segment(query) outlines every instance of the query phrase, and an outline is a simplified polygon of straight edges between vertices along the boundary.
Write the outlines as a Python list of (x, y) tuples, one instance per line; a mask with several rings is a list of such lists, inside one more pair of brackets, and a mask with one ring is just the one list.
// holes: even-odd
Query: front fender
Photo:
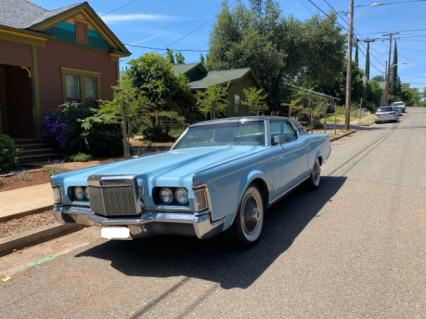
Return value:
[[(272, 189), (272, 185), (271, 182), (263, 171), (256, 169), (257, 170), (252, 170), (243, 175), (240, 182), (240, 186), (238, 190), (237, 200), (234, 204), (233, 210), (233, 214), (225, 217), (225, 229), (231, 226), (237, 214), (239, 206), (242, 200), (245, 193), (252, 183), (256, 180), (261, 180), (266, 184), (268, 191)], [(270, 203), (264, 203), (266, 207)]]

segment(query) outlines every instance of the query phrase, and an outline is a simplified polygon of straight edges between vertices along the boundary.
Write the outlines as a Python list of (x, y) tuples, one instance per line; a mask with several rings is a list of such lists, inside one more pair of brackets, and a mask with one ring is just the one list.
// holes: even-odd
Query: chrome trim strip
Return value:
[(53, 207), (54, 214), (57, 221), (63, 223), (73, 223), (68, 220), (65, 220), (67, 215), (72, 218), (73, 222), (84, 225), (118, 226), (142, 226), (151, 223), (165, 223), (186, 224), (193, 225), (195, 234), (200, 239), (208, 237), (215, 232), (223, 229), (224, 222), (224, 218), (212, 222), (210, 212), (206, 212), (202, 215), (198, 215), (181, 213), (166, 213), (150, 211), (144, 213), (142, 216), (133, 218), (111, 218), (95, 215), (89, 208), (69, 206), (60, 206), (58, 205)]

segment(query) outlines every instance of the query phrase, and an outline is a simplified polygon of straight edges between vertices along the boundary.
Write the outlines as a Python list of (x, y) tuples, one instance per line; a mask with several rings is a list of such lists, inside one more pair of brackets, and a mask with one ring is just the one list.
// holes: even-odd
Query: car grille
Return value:
[(109, 217), (118, 216), (130, 216), (139, 215), (141, 212), (141, 204), (138, 198), (138, 193), (135, 178), (131, 176), (127, 176), (123, 177), (119, 176), (90, 176), (88, 183), (91, 210), (96, 214)]

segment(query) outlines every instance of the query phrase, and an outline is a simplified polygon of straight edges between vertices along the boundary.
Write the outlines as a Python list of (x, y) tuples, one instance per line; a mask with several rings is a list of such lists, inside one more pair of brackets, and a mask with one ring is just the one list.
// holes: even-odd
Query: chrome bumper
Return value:
[(63, 224), (70, 223), (75, 223), (83, 225), (114, 226), (127, 226), (133, 238), (164, 234), (172, 234), (188, 236), (195, 236), (200, 239), (211, 237), (223, 231), (224, 219), (213, 221), (211, 219), (211, 214), (207, 212), (199, 215), (188, 213), (158, 212), (144, 212), (141, 216), (133, 217), (105, 217), (94, 214), (88, 207), (66, 206), (54, 206), (53, 212), (57, 221)]

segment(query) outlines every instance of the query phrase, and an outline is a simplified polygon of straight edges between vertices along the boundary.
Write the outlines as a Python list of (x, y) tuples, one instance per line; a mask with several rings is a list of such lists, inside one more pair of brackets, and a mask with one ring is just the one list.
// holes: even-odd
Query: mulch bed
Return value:
[(19, 172), (13, 175), (4, 177), (0, 177), (0, 192), (5, 191), (31, 186), (47, 183), (50, 181), (49, 175), (41, 171), (34, 171), (28, 172)]
[(56, 222), (54, 217), (52, 211), (49, 210), (34, 214), (10, 220), (4, 222), (0, 222), (0, 238), (3, 238), (16, 235), (34, 229), (52, 224)]

